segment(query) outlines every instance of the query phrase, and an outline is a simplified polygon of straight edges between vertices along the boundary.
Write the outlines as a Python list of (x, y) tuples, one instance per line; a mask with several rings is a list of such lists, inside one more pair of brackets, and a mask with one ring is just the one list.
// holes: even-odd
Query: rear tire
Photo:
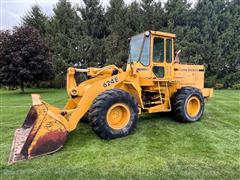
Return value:
[(180, 89), (179, 89), (174, 96), (172, 106), (172, 112), (174, 116), (174, 118), (178, 121), (186, 123), (195, 122), (200, 120), (203, 114), (204, 110), (204, 97), (203, 97), (201, 92), (197, 89), (192, 87), (184, 87)]
[(94, 132), (100, 137), (104, 139), (111, 139), (123, 137), (128, 135), (134, 130), (136, 126), (136, 122), (138, 118), (138, 106), (135, 98), (128, 93), (122, 90), (118, 89), (111, 89), (113, 90), (108, 90), (99, 95), (94, 101), (89, 111), (89, 118), (88, 118)]

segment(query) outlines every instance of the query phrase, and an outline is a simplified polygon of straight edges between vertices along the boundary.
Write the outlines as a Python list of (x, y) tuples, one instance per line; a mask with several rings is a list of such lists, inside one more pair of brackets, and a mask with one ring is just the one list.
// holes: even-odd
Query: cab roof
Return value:
[(171, 33), (164, 32), (156, 31), (150, 31), (151, 34), (161, 36), (167, 37), (176, 38), (176, 35)]

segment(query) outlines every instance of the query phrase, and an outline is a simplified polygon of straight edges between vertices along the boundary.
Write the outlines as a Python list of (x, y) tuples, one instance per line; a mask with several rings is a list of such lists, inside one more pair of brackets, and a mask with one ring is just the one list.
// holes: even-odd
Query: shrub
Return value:
[(232, 87), (236, 84), (240, 84), (240, 72), (234, 72), (236, 73), (232, 73), (224, 77), (224, 86), (227, 87)]
[(221, 78), (218, 78), (216, 75), (210, 76), (205, 79), (205, 83), (204, 86), (207, 87), (215, 87), (217, 89), (230, 88), (234, 88), (232, 87), (236, 84), (240, 84), (240, 72), (233, 72), (235, 73), (228, 74)]
[(216, 81), (216, 75), (207, 77), (206, 78), (204, 83), (204, 87), (209, 88), (215, 87)]
[(218, 83), (216, 83), (215, 88), (216, 89), (223, 89), (224, 88), (224, 84)]
[(232, 89), (239, 90), (240, 90), (240, 84), (234, 84), (232, 87)]

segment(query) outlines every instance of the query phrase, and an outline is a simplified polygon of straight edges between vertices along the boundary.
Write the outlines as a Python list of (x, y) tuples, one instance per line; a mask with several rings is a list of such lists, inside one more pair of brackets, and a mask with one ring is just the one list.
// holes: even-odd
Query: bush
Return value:
[(50, 87), (57, 88), (65, 88), (66, 86), (66, 79), (65, 75), (59, 74), (61, 75), (56, 75), (53, 81), (51, 81), (50, 85), (49, 83)]
[[(45, 81), (40, 83), (40, 87), (43, 88), (66, 88), (66, 75), (62, 75), (62, 76), (57, 75), (53, 80), (49, 81)], [(87, 80), (87, 76), (82, 73), (77, 73), (75, 77), (75, 78), (77, 85), (82, 82), (86, 80)]]
[(240, 84), (234, 84), (232, 87), (232, 89), (239, 90), (240, 90)]
[(204, 83), (204, 87), (209, 88), (215, 87), (216, 83), (216, 77), (217, 77), (215, 74), (214, 76), (210, 76), (206, 78)]
[(216, 83), (215, 88), (216, 89), (223, 89), (224, 88), (224, 84), (218, 83)]
[(237, 84), (240, 84), (240, 72), (234, 72), (236, 73), (232, 73), (224, 77), (224, 86), (227, 87), (232, 87)]
[(215, 87), (217, 89), (229, 88), (233, 88), (234, 85), (239, 84), (240, 84), (240, 72), (234, 72), (236, 73), (227, 74), (229, 75), (224, 75), (224, 77), (222, 78), (218, 78), (217, 75), (210, 76), (205, 79), (205, 81), (204, 86), (207, 87)]
[(4, 89), (11, 90), (17, 90), (19, 88), (16, 86), (4, 86), (3, 85)]

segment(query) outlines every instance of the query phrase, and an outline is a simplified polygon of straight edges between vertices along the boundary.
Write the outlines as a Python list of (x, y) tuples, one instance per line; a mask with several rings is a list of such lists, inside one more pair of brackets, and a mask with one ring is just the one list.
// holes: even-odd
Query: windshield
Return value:
[(149, 50), (150, 40), (149, 36), (145, 36), (145, 33), (143, 33), (132, 37), (130, 43), (130, 48), (128, 62), (135, 62), (139, 60), (144, 65), (148, 65), (149, 63)]

